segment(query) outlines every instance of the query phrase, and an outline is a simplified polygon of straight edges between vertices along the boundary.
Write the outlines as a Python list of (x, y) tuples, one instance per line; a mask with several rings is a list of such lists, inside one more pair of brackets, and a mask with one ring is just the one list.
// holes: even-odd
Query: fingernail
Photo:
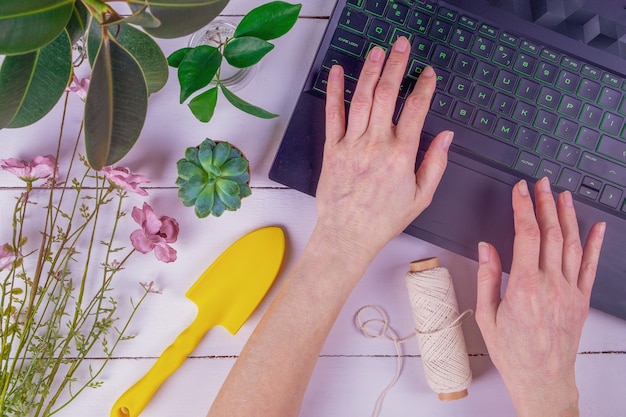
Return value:
[(604, 222), (600, 222), (599, 225), (599, 229), (598, 231), (600, 235), (603, 239), (606, 229), (606, 223)]
[(398, 52), (402, 53), (406, 51), (408, 46), (408, 41), (407, 39), (403, 37), (399, 37), (394, 44), (394, 50)]
[(489, 262), (489, 246), (487, 243), (483, 242), (479, 242), (478, 247), (478, 251), (479, 263), (482, 264)]
[(435, 74), (433, 67), (427, 66), (423, 71), (420, 76), (423, 77), (430, 78), (434, 76)]
[(544, 177), (540, 179), (538, 183), (541, 190), (545, 192), (549, 192), (551, 191), (549, 179), (546, 177)]
[(442, 149), (446, 151), (448, 150), (451, 144), (454, 137), (454, 132), (452, 131), (448, 131), (444, 136), (441, 143)]
[(572, 197), (571, 192), (567, 191), (565, 191), (561, 194), (563, 194), (563, 198), (565, 203), (567, 207), (573, 207), (573, 201)]
[(517, 183), (517, 188), (519, 193), (523, 196), (527, 196), (529, 195), (529, 191), (527, 182), (524, 180), (522, 180)]
[(329, 75), (329, 78), (338, 79), (341, 75), (341, 71), (342, 69), (343, 68), (338, 65), (333, 65), (331, 68)]
[(383, 48), (375, 47), (370, 50), (368, 58), (373, 62), (380, 62), (383, 57), (385, 53), (382, 49)]

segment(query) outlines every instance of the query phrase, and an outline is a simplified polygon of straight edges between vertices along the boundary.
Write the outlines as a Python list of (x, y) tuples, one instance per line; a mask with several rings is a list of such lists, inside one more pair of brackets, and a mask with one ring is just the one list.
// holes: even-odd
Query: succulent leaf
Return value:
[(215, 142), (207, 138), (198, 147), (186, 149), (185, 158), (177, 161), (178, 177), (175, 182), (179, 188), (178, 195), (185, 206), (195, 206), (195, 214), (202, 219), (210, 215), (219, 216), (226, 210), (233, 211), (241, 208), (241, 199), (250, 195), (251, 191), (249, 184), (249, 162), (238, 149), (225, 142)]

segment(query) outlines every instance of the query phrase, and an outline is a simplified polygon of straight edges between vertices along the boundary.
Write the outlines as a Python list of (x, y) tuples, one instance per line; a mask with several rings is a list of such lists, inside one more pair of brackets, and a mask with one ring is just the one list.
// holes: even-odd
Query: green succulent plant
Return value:
[(178, 177), (176, 183), (179, 188), (178, 197), (186, 207), (195, 206), (195, 213), (200, 219), (210, 215), (221, 216), (225, 210), (234, 211), (241, 207), (241, 199), (251, 195), (249, 184), (249, 162), (239, 150), (227, 142), (221, 141), (215, 142), (207, 138), (197, 147), (191, 147), (186, 149), (184, 158), (177, 162)]

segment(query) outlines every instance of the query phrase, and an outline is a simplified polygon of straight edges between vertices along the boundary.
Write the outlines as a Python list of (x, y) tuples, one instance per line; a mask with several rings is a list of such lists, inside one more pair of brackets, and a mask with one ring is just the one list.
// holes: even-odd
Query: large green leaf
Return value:
[(222, 55), (217, 48), (206, 45), (201, 45), (189, 51), (179, 64), (178, 71), (178, 77), (181, 89), (180, 102), (182, 103), (192, 94), (196, 91), (208, 85), (214, 77), (222, 62)]
[(251, 36), (267, 40), (274, 39), (284, 35), (293, 27), (297, 20), (301, 8), (301, 4), (291, 4), (280, 1), (274, 1), (258, 7), (249, 12), (239, 23), (233, 37)]
[[(230, 0), (148, 0), (150, 13), (162, 23), (157, 27), (144, 27), (150, 35), (160, 38), (175, 38), (188, 35), (198, 30), (209, 23), (218, 16)], [(143, 0), (127, 0), (132, 10), (137, 10), (144, 4)]]
[(77, 1), (74, 5), (70, 19), (67, 24), (66, 28), (69, 34), (72, 45), (78, 41), (86, 32), (89, 19), (89, 13), (87, 9), (81, 1)]
[[(151, 94), (161, 89), (166, 83), (168, 76), (168, 66), (166, 58), (160, 48), (150, 36), (143, 32), (127, 24), (123, 23), (119, 25), (109, 26), (105, 28), (138, 62), (144, 74), (145, 79), (147, 83), (149, 93)], [(102, 38), (103, 28), (96, 22), (92, 20), (89, 30), (88, 41), (88, 55), (92, 67)]]
[(217, 87), (214, 87), (196, 96), (190, 102), (188, 106), (197, 119), (202, 122), (209, 122), (213, 116), (217, 102), (218, 95), (218, 91)]
[(274, 45), (257, 37), (244, 36), (244, 37), (235, 38), (228, 42), (224, 50), (224, 56), (231, 65), (237, 68), (245, 68), (256, 64), (268, 53), (274, 48)]
[(25, 53), (39, 49), (58, 37), (68, 22), (73, 10), (74, 0), (1, 0), (0, 5), (0, 54), (8, 55)]
[(9, 127), (22, 127), (33, 123), (45, 116), (58, 101), (67, 86), (71, 73), (71, 48), (69, 38), (65, 30), (57, 38), (40, 50), (20, 55), (6, 56), (0, 71), (0, 128)]
[(91, 166), (98, 170), (105, 166), (113, 164), (120, 160), (134, 145), (144, 124), (147, 109), (148, 93), (146, 83), (139, 63), (111, 36), (104, 37), (93, 66), (89, 90), (85, 106), (85, 142), (87, 158)]
[(224, 95), (231, 104), (237, 108), (247, 113), (260, 118), (267, 119), (278, 117), (278, 115), (269, 112), (259, 107), (253, 105), (245, 101), (236, 95), (232, 92), (226, 87), (222, 84), (220, 84), (221, 89)]

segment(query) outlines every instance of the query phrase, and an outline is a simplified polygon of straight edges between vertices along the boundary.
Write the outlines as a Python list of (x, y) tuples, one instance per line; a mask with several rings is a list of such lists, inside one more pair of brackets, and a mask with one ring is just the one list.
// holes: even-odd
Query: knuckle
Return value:
[(563, 243), (563, 236), (560, 227), (556, 225), (551, 225), (544, 228), (544, 233), (545, 239), (551, 242), (556, 243)]
[(533, 241), (539, 241), (541, 237), (541, 235), (539, 227), (534, 223), (528, 222), (520, 226), (520, 234), (521, 234), (526, 238)]
[(423, 109), (429, 104), (425, 97), (420, 93), (416, 91), (416, 92), (412, 93), (405, 101), (405, 107), (408, 107), (412, 109), (417, 109), (421, 110)]
[(395, 102), (398, 92), (390, 83), (386, 82), (380, 82), (375, 91), (375, 99), (384, 102)]

